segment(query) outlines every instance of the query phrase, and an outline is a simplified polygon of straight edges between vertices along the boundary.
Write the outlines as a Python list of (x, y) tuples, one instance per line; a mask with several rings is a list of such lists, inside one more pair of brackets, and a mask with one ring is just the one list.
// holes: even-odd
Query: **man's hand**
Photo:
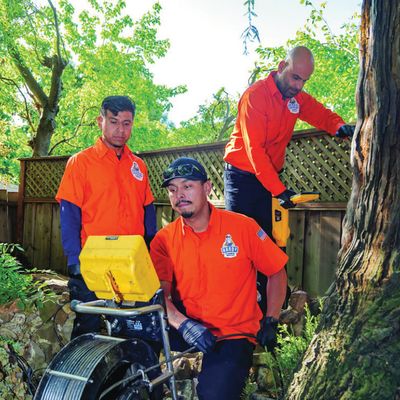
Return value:
[(355, 127), (351, 125), (342, 125), (336, 133), (335, 136), (341, 138), (350, 138), (352, 137), (354, 133)]
[(274, 350), (277, 345), (277, 334), (278, 320), (272, 317), (264, 317), (261, 322), (261, 326), (259, 331), (257, 334), (257, 340), (261, 346), (266, 347), (269, 352), (274, 352)]
[(73, 278), (82, 279), (84, 279), (83, 278), (80, 271), (80, 264), (78, 263), (79, 264), (74, 264), (68, 265), (68, 271), (69, 277)]
[(296, 206), (290, 199), (292, 196), (296, 195), (296, 192), (292, 191), (294, 190), (286, 189), (285, 191), (280, 194), (276, 196), (279, 200), (280, 205), (284, 208), (286, 209), (293, 208)]
[(204, 353), (206, 353), (213, 349), (215, 344), (216, 340), (215, 336), (205, 327), (201, 324), (195, 321), (190, 319), (186, 319), (178, 328), (179, 333), (180, 333), (185, 341), (190, 345), (195, 346)]

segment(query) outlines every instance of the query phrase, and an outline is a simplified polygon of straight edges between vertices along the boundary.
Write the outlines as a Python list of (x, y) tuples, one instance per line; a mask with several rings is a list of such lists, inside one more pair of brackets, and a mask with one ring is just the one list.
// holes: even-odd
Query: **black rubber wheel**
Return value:
[[(151, 347), (143, 341), (136, 339), (130, 339), (124, 340), (116, 338), (89, 334), (78, 337), (65, 346), (54, 358), (45, 372), (40, 382), (34, 398), (36, 400), (93, 400), (97, 399), (106, 400), (144, 400), (148, 399), (155, 400), (161, 399), (162, 387), (156, 388), (155, 393), (149, 394), (141, 376), (137, 376), (137, 371), (157, 364), (158, 360)], [(161, 373), (159, 368), (148, 372), (148, 379), (153, 379)], [(128, 379), (135, 375), (135, 379)], [(115, 386), (110, 391), (111, 386)]]

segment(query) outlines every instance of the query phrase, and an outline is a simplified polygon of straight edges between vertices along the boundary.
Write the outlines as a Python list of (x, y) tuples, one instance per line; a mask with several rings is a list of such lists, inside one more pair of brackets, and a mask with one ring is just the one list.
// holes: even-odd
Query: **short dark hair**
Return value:
[(107, 96), (102, 102), (100, 111), (101, 115), (105, 116), (108, 109), (113, 115), (117, 115), (120, 112), (124, 111), (128, 111), (132, 113), (132, 116), (135, 116), (135, 103), (127, 96)]

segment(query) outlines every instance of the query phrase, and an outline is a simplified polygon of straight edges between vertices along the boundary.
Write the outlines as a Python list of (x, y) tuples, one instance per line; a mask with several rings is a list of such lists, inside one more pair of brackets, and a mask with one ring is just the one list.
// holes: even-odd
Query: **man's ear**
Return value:
[(210, 180), (205, 181), (203, 187), (205, 192), (208, 197), (211, 192), (212, 186), (212, 184)]
[(102, 129), (103, 117), (102, 115), (99, 115), (96, 119), (98, 127), (101, 129)]
[(286, 61), (283, 60), (279, 63), (278, 68), (278, 72), (281, 73), (282, 73), (284, 69), (285, 69), (288, 64)]

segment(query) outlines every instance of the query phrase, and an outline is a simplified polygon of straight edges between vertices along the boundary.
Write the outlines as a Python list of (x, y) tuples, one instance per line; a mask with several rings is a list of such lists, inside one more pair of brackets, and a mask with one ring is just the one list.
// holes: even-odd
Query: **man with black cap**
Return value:
[(200, 400), (239, 400), (241, 396), (252, 362), (252, 353), (257, 339), (263, 345), (271, 345), (268, 331), (260, 330), (261, 311), (257, 304), (256, 283), (256, 267), (268, 276), (268, 308), (265, 318), (278, 318), (285, 297), (287, 280), (284, 266), (287, 261), (287, 255), (277, 247), (264, 231), (250, 218), (240, 214), (218, 209), (209, 203), (207, 198), (211, 190), (211, 183), (203, 166), (195, 159), (184, 157), (176, 159), (164, 172), (162, 186), (167, 188), (171, 206), (181, 217), (158, 232), (151, 244), (151, 256), (165, 293), (169, 323), (171, 327), (171, 346), (173, 350), (182, 351), (192, 345), (204, 353), (197, 391)]

